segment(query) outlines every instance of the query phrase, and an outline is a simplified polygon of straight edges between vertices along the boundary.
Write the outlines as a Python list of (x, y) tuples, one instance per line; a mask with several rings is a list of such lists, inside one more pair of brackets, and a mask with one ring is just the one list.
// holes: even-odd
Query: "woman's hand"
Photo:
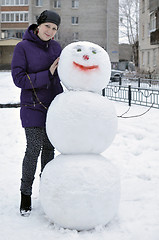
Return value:
[(58, 65), (58, 63), (60, 58), (58, 57), (53, 63), (50, 67), (50, 69), (49, 69), (52, 75), (53, 75)]

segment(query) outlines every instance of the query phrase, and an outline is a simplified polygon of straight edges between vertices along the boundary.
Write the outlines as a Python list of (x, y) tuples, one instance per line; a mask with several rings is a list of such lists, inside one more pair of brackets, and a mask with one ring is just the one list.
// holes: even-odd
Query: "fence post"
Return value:
[(120, 75), (119, 80), (119, 84), (121, 87), (122, 83), (122, 79)]
[(140, 78), (139, 76), (138, 81), (138, 88), (140, 88), (140, 82), (141, 84)]
[(151, 87), (152, 80), (150, 78), (149, 81), (149, 87)]
[(102, 91), (102, 96), (105, 96), (105, 87)]
[(129, 106), (131, 106), (131, 85), (129, 85), (128, 88), (128, 94)]

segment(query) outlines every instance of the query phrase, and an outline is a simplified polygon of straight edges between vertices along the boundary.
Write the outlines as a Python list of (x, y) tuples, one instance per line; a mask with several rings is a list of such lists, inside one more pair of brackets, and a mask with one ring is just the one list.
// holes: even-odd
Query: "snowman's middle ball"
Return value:
[(95, 93), (80, 91), (71, 91), (69, 92), (65, 92), (57, 96), (51, 104), (48, 111), (46, 124), (46, 128), (48, 136), (51, 142), (56, 148), (60, 152), (63, 154), (84, 154), (91, 153), (98, 154), (104, 151), (112, 142), (115, 136), (117, 129), (117, 118), (114, 107), (111, 102), (107, 98)]

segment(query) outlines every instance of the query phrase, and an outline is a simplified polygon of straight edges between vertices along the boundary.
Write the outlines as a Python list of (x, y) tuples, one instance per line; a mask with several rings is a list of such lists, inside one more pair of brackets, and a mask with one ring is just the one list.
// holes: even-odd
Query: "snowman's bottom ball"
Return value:
[(112, 219), (116, 214), (118, 209), (120, 192), (120, 184), (119, 175), (116, 167), (101, 155), (95, 155), (60, 155), (46, 165), (42, 175), (40, 189), (40, 199), (42, 207), (45, 213), (50, 220), (64, 228), (80, 230), (88, 230), (100, 225), (105, 225), (112, 220)]

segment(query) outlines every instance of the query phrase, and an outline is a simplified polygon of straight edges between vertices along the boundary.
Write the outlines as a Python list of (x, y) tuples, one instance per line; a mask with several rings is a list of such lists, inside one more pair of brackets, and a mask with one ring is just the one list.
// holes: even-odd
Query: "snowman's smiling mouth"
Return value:
[(86, 71), (96, 69), (100, 68), (99, 67), (98, 65), (86, 66), (79, 64), (75, 62), (73, 62), (73, 65), (81, 70)]

